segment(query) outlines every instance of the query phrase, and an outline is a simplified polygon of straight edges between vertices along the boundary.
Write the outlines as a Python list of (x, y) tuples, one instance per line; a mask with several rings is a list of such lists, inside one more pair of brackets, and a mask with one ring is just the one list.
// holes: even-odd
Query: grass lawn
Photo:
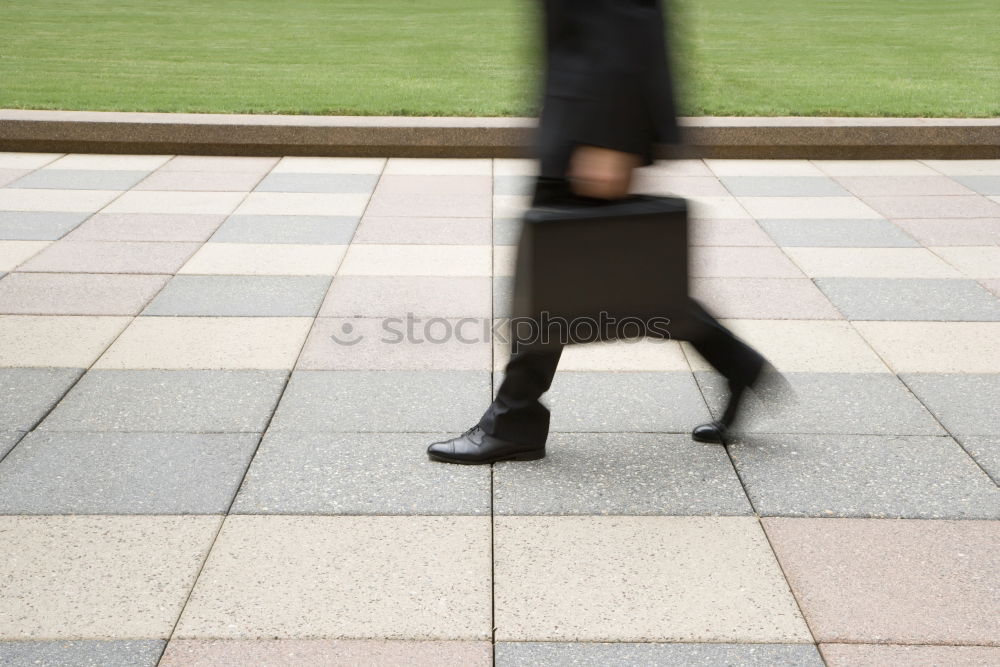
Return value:
[[(0, 108), (336, 114), (456, 115), (525, 115), (533, 112), (538, 64), (536, 2), (523, 0), (3, 0), (0, 52)], [(700, 115), (1000, 116), (1000, 50), (997, 46), (999, 0), (676, 0), (677, 59), (684, 74), (684, 112)]]

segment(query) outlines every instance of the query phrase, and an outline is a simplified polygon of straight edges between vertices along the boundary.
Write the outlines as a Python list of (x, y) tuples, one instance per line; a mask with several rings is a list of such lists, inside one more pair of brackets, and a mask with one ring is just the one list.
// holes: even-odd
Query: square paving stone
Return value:
[(494, 469), (494, 513), (501, 515), (748, 515), (752, 511), (725, 450), (697, 445), (687, 435), (556, 433), (548, 438), (546, 458), (536, 462), (497, 464)]
[(202, 246), (178, 272), (185, 274), (277, 275), (322, 275), (331, 276), (337, 272), (348, 246), (342, 245), (218, 243), (217, 243), (211, 242)]
[(23, 264), (19, 269), (28, 272), (144, 274), (167, 274), (176, 272), (194, 253), (201, 245), (197, 243), (78, 241), (63, 240), (53, 244)]
[(996, 410), (1000, 402), (1000, 373), (973, 374), (969, 373), (904, 373), (899, 376), (917, 397), (952, 434), (973, 435), (1000, 435), (1000, 411)]
[(212, 237), (211, 242), (263, 244), (289, 243), (294, 244), (322, 244), (345, 245), (351, 242), (358, 224), (358, 218), (353, 216), (266, 215), (232, 215), (225, 221)]
[(362, 276), (340, 275), (335, 277), (320, 311), (321, 317), (387, 317), (404, 318), (409, 312), (418, 317), (479, 317), (488, 318), (490, 314), (490, 278), (486, 276), (421, 276), (411, 277), (389, 276)]
[(0, 414), (0, 431), (27, 431), (33, 428), (52, 408), (83, 373), (82, 369), (68, 368), (0, 368), (0, 405), (4, 406)]
[(155, 667), (164, 649), (165, 641), (159, 640), (78, 640), (76, 641), (34, 641), (0, 642), (0, 663), (12, 665), (29, 665), (41, 667)]
[(1000, 175), (973, 175), (956, 175), (952, 176), (953, 179), (970, 189), (982, 195), (1000, 195)]
[(837, 178), (838, 182), (858, 197), (889, 196), (916, 197), (938, 195), (972, 195), (973, 191), (952, 179), (941, 175), (862, 175), (858, 176), (842, 176)]
[(95, 364), (96, 369), (292, 369), (312, 324), (312, 318), (210, 317), (144, 317), (135, 319)]
[(1000, 218), (965, 219), (947, 218), (935, 219), (896, 219), (894, 222), (926, 246), (977, 246), (995, 244), (1000, 237)]
[(27, 189), (1, 188), (0, 193), (0, 211), (91, 213), (98, 211), (117, 199), (123, 192), (115, 190), (78, 190), (56, 189)]
[(256, 191), (263, 192), (331, 193), (369, 193), (373, 191), (379, 179), (378, 174), (270, 173), (255, 187)]
[(160, 667), (208, 667), (248, 665), (266, 665), (270, 667), (344, 667), (405, 665), (415, 667), (436, 667), (444, 665), (461, 665), (465, 667), (493, 667), (493, 647), (490, 641), (433, 641), (284, 639), (280, 640), (171, 640), (159, 664)]
[(426, 218), (404, 217), (381, 217), (365, 216), (359, 226), (353, 242), (364, 244), (435, 244), (462, 245), (491, 244), (491, 223), (489, 218)]
[(225, 523), (174, 633), (177, 638), (229, 638), (432, 639), (481, 640), (491, 638), (490, 522), (488, 517), (347, 517), (230, 516)]
[(938, 667), (945, 664), (951, 667), (988, 667), (992, 665), (1000, 664), (1000, 647), (972, 646), (881, 645), (865, 644), (831, 644), (821, 644), (820, 649), (828, 667), (891, 667), (897, 665), (907, 665), (907, 667)]
[(170, 636), (222, 520), (217, 517), (19, 516), (0, 518), (0, 541), (8, 552), (19, 556), (0, 561), (0, 573), (5, 583), (5, 594), (0, 600), (0, 639), (164, 639)]
[(757, 513), (769, 516), (785, 516), (941, 519), (1000, 519), (1000, 490), (951, 437), (836, 436), (826, 435), (773, 435), (736, 443), (730, 447), (730, 454)]
[(859, 199), (849, 196), (838, 197), (834, 196), (819, 197), (787, 196), (783, 197), (739, 197), (738, 201), (754, 219), (878, 219), (884, 216)]
[(18, 442), (25, 435), (25, 431), (0, 431), (0, 460), (2, 460), (7, 454)]
[[(747, 433), (914, 435), (945, 435), (937, 421), (894, 375), (886, 373), (806, 373), (784, 373), (794, 396), (786, 397), (781, 389), (765, 387), (745, 398), (742, 405), (743, 417), (737, 428)], [(721, 413), (728, 390), (725, 381), (717, 373), (697, 372), (696, 377), (714, 414)]]
[(381, 173), (386, 162), (386, 158), (361, 158), (285, 156), (272, 168), (271, 173), (296, 173), (319, 174), (325, 173), (336, 174), (377, 174)]
[(979, 195), (957, 196), (916, 196), (894, 197), (865, 197), (864, 202), (887, 218), (992, 218), (1000, 217), (1000, 204)]
[(66, 274), (34, 273), (17, 273), (7, 276), (0, 284), (0, 314), (111, 315), (135, 315), (163, 286), (170, 277), (165, 275)]
[(44, 367), (89, 368), (132, 320), (128, 317), (45, 316), (1, 315), (0, 320), (0, 367)]
[(99, 170), (152, 171), (164, 165), (172, 158), (168, 155), (129, 155), (107, 154), (69, 154), (43, 166), (48, 169)]
[[(551, 426), (552, 431), (577, 432), (622, 432), (688, 433), (692, 427), (709, 419), (709, 414), (701, 394), (691, 374), (686, 372), (565, 372), (556, 374), (551, 390), (543, 399), (552, 411)], [(502, 379), (498, 373), (497, 384)]]
[(762, 524), (816, 639), (821, 642), (924, 644), (995, 644), (1000, 633), (1000, 551), (996, 548), (1000, 535), (1000, 521), (959, 521), (864, 519), (811, 519), (765, 518)]
[(984, 373), (1000, 371), (1000, 322), (854, 322), (855, 326), (881, 357), (896, 372), (946, 373), (951, 372)]
[(296, 366), (301, 369), (318, 370), (487, 370), (491, 369), (492, 355), (489, 318), (444, 319), (440, 318), (392, 318), (318, 318), (314, 325)]
[(804, 274), (781, 249), (774, 247), (729, 247), (695, 246), (690, 249), (689, 274), (692, 278), (713, 277), (795, 278), (804, 278)]
[(235, 211), (238, 215), (264, 215), (268, 216), (287, 215), (322, 216), (341, 216), (360, 217), (365, 211), (370, 198), (370, 194), (334, 193), (298, 193), (252, 192), (246, 197)]
[(368, 206), (367, 214), (375, 216), (456, 217), (489, 217), (491, 213), (491, 194), (492, 186), (490, 176), (460, 175), (403, 175), (390, 173), (387, 166), (387, 173), (381, 178)]
[(417, 432), (432, 433), (464, 431), (477, 421), (490, 402), (489, 371), (294, 371), (271, 425), (271, 430), (339, 432)]
[(242, 514), (426, 515), (489, 515), (491, 510), (490, 468), (483, 466), (448, 466), (430, 461), (424, 453), (431, 442), (452, 437), (447, 434), (336, 434), (271, 432), (264, 438), (237, 498), (232, 512)]
[(794, 196), (798, 197), (835, 196), (841, 197), (850, 196), (849, 192), (832, 179), (824, 176), (785, 176), (781, 177), (767, 176), (727, 176), (720, 179), (730, 193), (736, 196), (769, 197)]
[(887, 220), (773, 220), (759, 220), (760, 224), (779, 246), (835, 247), (919, 247), (919, 243), (897, 226)]
[(845, 317), (852, 320), (879, 320), (982, 321), (1000, 321), (1000, 301), (974, 280), (952, 279), (827, 277), (815, 279), (816, 284)]
[(990, 436), (961, 435), (956, 438), (967, 452), (972, 456), (983, 469), (996, 483), (1000, 485), (1000, 435)]
[(147, 176), (148, 171), (94, 170), (53, 169), (42, 169), (34, 172), (14, 182), (6, 187), (21, 188), (103, 190), (127, 190), (133, 187)]
[(0, 465), (0, 514), (225, 514), (233, 500), (259, 439), (258, 434), (80, 433), (56, 433), (35, 431), (29, 434)]
[(226, 171), (221, 172), (177, 171), (170, 171), (160, 170), (150, 175), (135, 187), (135, 191), (191, 191), (214, 192), (237, 192), (246, 193), (254, 189), (261, 179), (261, 174), (254, 172)]
[(221, 215), (231, 213), (247, 195), (241, 192), (139, 191), (133, 190), (123, 194), (103, 210), (107, 213), (170, 214), (208, 214)]
[(71, 232), (66, 240), (81, 241), (192, 242), (205, 242), (225, 219), (225, 215), (173, 214), (147, 214), (97, 213)]
[(804, 278), (691, 278), (690, 287), (693, 296), (701, 301), (716, 317), (750, 319), (844, 319), (841, 314), (811, 280)]
[(229, 370), (221, 371), (189, 370), (173, 371), (151, 370), (98, 370), (88, 372), (41, 425), (42, 430), (62, 431), (260, 432), (264, 430), (285, 384), (287, 372), (282, 370)]
[(926, 248), (876, 248), (788, 247), (783, 250), (809, 277), (819, 277), (842, 276), (872, 278), (917, 278), (938, 279), (963, 278), (962, 273)]
[(723, 220), (700, 219), (691, 222), (689, 226), (689, 241), (692, 246), (774, 246), (775, 244), (756, 221), (747, 219)]
[(554, 667), (604, 667), (610, 665), (641, 665), (669, 667), (717, 667), (723, 665), (738, 665), (745, 667), (823, 667), (824, 663), (815, 646), (803, 644), (726, 644), (638, 643), (499, 642), (495, 650), (497, 667), (533, 667), (539, 665)]
[(83, 212), (38, 212), (0, 211), (0, 239), (9, 240), (57, 240), (79, 225), (88, 218), (89, 213)]
[(492, 247), (484, 245), (394, 245), (386, 244), (372, 245), (352, 244), (348, 250), (338, 274), (343, 275), (442, 276), (490, 276)]
[(246, 317), (253, 316), (282, 317), (311, 317), (317, 314), (332, 279), (327, 276), (273, 276), (181, 275), (173, 278), (142, 313), (146, 316), (216, 316)]
[(497, 517), (494, 521), (494, 601), (497, 641), (606, 641), (811, 642), (810, 635), (757, 520), (749, 517), (633, 517)]

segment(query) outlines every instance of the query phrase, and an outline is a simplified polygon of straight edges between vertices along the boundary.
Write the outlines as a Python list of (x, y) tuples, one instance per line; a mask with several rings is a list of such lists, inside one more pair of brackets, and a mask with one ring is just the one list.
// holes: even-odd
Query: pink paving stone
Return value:
[(166, 171), (162, 170), (152, 173), (132, 189), (139, 190), (200, 191), (234, 191), (249, 192), (263, 179), (263, 171), (222, 171), (212, 172), (190, 171)]
[(942, 195), (976, 195), (974, 191), (955, 181), (945, 176), (929, 176), (914, 175), (910, 176), (839, 176), (834, 179), (854, 194), (861, 197), (874, 196), (919, 196)]
[(30, 173), (30, 170), (6, 169), (0, 169), (0, 187), (4, 186)]
[(950, 667), (992, 667), (1000, 664), (1000, 647), (968, 646), (918, 646), (846, 644), (823, 644), (819, 647), (828, 667), (940, 667), (946, 665)]
[(940, 218), (936, 219), (897, 219), (893, 221), (925, 246), (970, 246), (993, 245), (1000, 243), (1000, 218)]
[(740, 319), (845, 319), (809, 278), (691, 278), (691, 293), (703, 303), (716, 317)]
[(248, 665), (266, 665), (270, 667), (305, 667), (313, 665), (327, 667), (384, 667), (400, 665), (436, 667), (440, 665), (459, 665), (473, 667), (486, 667), (492, 665), (492, 645), (488, 642), (333, 640), (173, 640), (168, 644), (159, 667), (244, 667)]
[(814, 636), (819, 642), (1000, 645), (1000, 521), (975, 521), (765, 518), (761, 521)]
[(774, 242), (756, 221), (743, 219), (725, 220), (700, 219), (689, 222), (689, 241), (691, 245), (698, 246), (775, 246)]
[(744, 277), (767, 278), (806, 278), (805, 274), (777, 247), (734, 247), (703, 246), (692, 248), (690, 254), (690, 277)]
[(197, 250), (202, 244), (196, 243), (75, 241), (62, 240), (52, 244), (20, 267), (20, 271), (143, 274), (164, 274), (175, 273)]
[(888, 218), (979, 218), (1000, 217), (1000, 204), (980, 195), (967, 196), (957, 195), (955, 196), (871, 196), (863, 197), (863, 201), (878, 212)]
[(98, 213), (86, 221), (67, 236), (65, 240), (80, 241), (99, 241), (202, 242), (207, 241), (228, 216), (222, 215)]
[(980, 281), (981, 284), (999, 297), (1000, 297), (1000, 279), (989, 279)]
[(445, 176), (423, 175), (382, 175), (365, 215), (372, 216), (463, 217), (488, 217), (492, 215), (492, 179), (488, 176)]
[(22, 273), (14, 273), (6, 276), (0, 284), (0, 314), (119, 315), (136, 315), (163, 287), (169, 279), (170, 275), (157, 275)]

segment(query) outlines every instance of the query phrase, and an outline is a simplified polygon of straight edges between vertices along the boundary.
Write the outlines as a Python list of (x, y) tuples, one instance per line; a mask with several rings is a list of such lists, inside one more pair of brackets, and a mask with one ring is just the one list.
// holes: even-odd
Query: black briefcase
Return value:
[(516, 351), (553, 345), (645, 336), (670, 337), (672, 328), (681, 324), (688, 305), (688, 214), (686, 200), (668, 197), (638, 196), (614, 202), (534, 208), (526, 212), (517, 257), (511, 329)]

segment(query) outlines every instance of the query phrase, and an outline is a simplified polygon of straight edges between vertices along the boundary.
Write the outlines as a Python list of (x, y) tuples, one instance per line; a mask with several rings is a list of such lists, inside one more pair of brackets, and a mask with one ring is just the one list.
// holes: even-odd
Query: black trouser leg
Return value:
[(731, 389), (741, 389), (750, 385), (756, 380), (764, 360), (758, 352), (732, 334), (696, 301), (691, 298), (689, 330), (686, 336), (696, 351), (729, 381)]
[(498, 438), (528, 445), (543, 445), (547, 438), (549, 426), (549, 411), (539, 400), (551, 385), (562, 351), (561, 346), (551, 350), (522, 352), (513, 355), (506, 366), (505, 377), (497, 392), (496, 397), (479, 422), (479, 427), (488, 434)]

